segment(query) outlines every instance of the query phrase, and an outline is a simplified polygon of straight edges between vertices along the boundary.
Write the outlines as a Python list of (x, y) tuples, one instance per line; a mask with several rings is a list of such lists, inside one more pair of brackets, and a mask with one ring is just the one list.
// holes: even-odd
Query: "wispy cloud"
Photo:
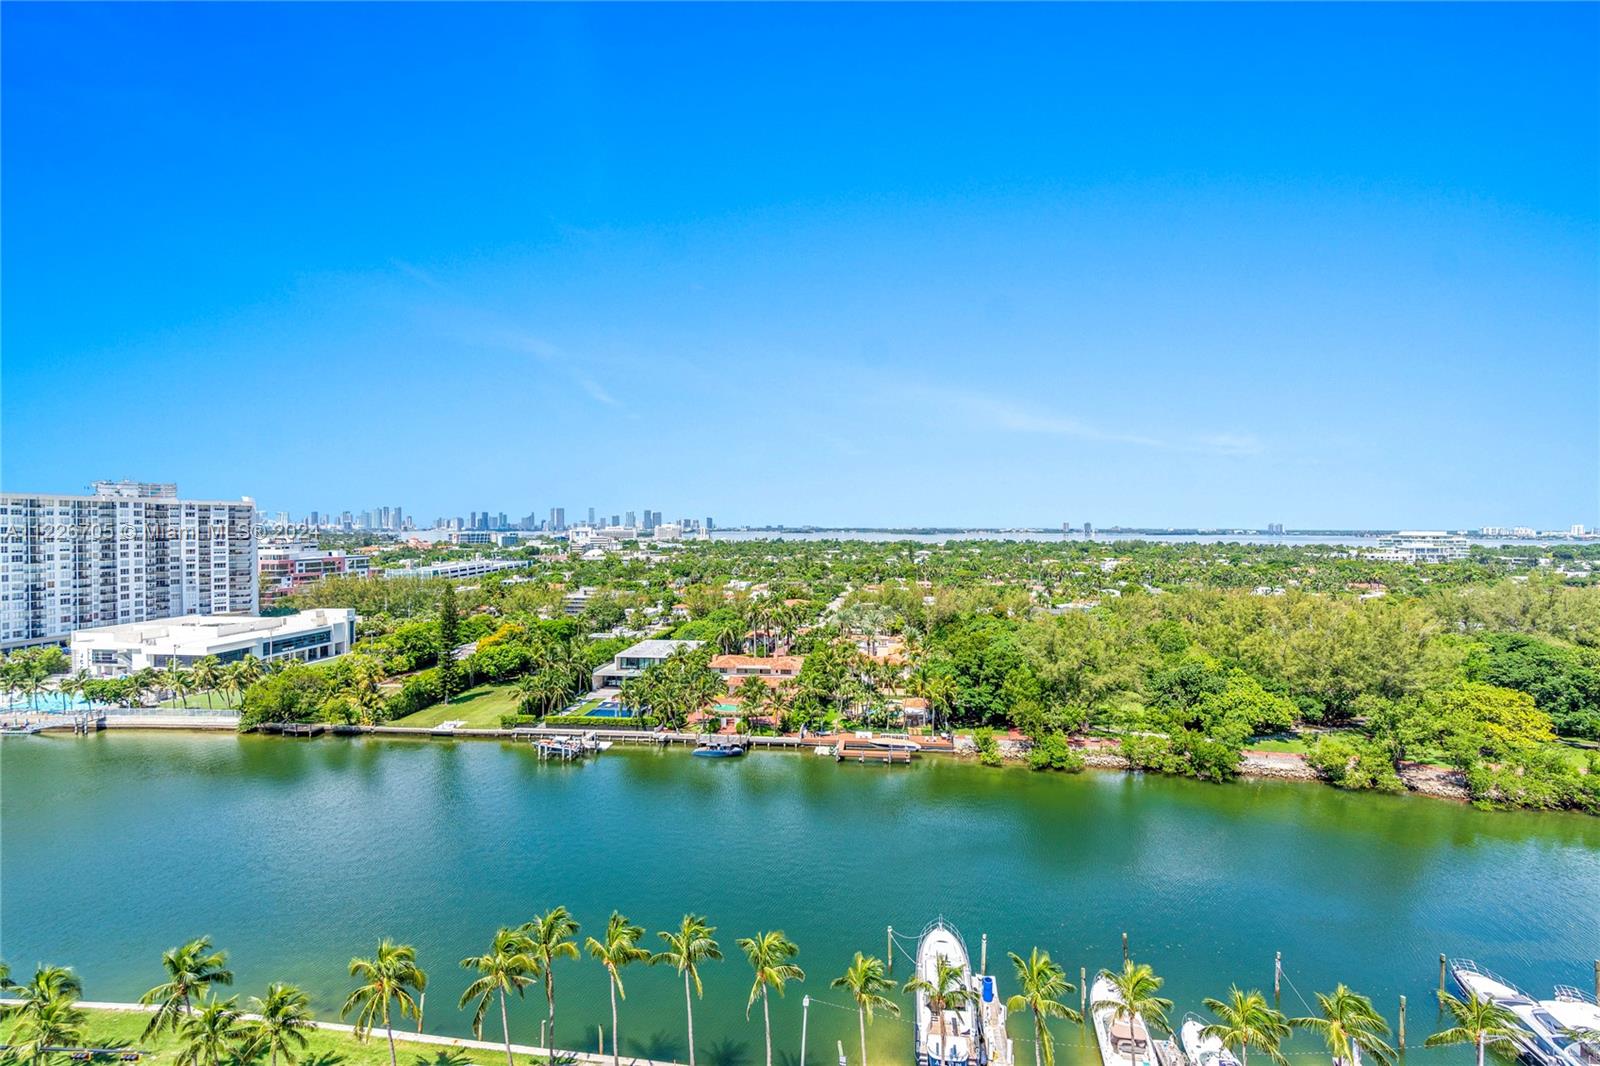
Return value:
[(911, 389), (919, 403), (942, 409), (949, 416), (993, 431), (1038, 434), (1138, 447), (1225, 456), (1245, 456), (1259, 454), (1264, 450), (1261, 441), (1252, 433), (1212, 432), (1187, 436), (1156, 436), (1140, 427), (1109, 427), (1073, 415), (1048, 410), (980, 391), (929, 385), (915, 385)]
[(621, 406), (620, 402), (599, 382), (581, 370), (577, 359), (553, 344), (535, 335), (513, 328), (503, 328), (485, 334), (478, 339), (486, 346), (532, 355), (542, 362), (563, 370), (582, 391), (597, 402), (610, 406)]
[(1214, 433), (1197, 436), (1191, 443), (1193, 450), (1227, 456), (1247, 456), (1260, 454), (1265, 450), (1262, 443), (1254, 434), (1242, 433)]

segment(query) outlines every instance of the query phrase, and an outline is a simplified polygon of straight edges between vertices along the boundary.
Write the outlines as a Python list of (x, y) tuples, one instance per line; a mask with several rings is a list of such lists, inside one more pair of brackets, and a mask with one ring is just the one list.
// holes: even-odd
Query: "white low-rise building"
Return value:
[(452, 560), (420, 565), (404, 565), (386, 569), (382, 572), (385, 579), (442, 577), (456, 579), (475, 577), (506, 570), (521, 569), (534, 566), (534, 559), (502, 559), (478, 557), (470, 559)]
[(1363, 552), (1367, 557), (1394, 561), (1432, 563), (1464, 560), (1469, 555), (1469, 543), (1466, 537), (1441, 531), (1401, 531), (1378, 537), (1376, 552)]
[(319, 662), (348, 652), (354, 640), (357, 616), (353, 609), (319, 608), (282, 616), (191, 615), (155, 621), (76, 630), (70, 637), (72, 667), (99, 678), (124, 676), (146, 668), (191, 667), (196, 661), (211, 656), (226, 664), (249, 655), (264, 661), (291, 659)]

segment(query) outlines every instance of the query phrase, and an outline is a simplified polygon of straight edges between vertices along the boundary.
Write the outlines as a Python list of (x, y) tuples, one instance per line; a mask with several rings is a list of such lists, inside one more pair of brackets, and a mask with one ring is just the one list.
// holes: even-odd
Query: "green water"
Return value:
[[(204, 932), (229, 950), (244, 995), (280, 978), (302, 984), (329, 1017), (349, 986), (344, 964), (386, 935), (415, 944), (429, 974), (428, 1029), (466, 1035), (469, 1020), (454, 1005), (467, 980), (455, 961), (482, 951), (494, 929), (563, 902), (592, 931), (617, 907), (651, 930), (671, 926), (686, 909), (710, 915), (730, 959), (710, 967), (696, 1021), (701, 1062), (726, 1066), (760, 1060), (760, 1014), (744, 1019), (747, 968), (731, 941), (760, 929), (782, 927), (799, 945), (809, 980), (774, 1006), (775, 1041), (786, 1066), (798, 1059), (801, 993), (813, 993), (808, 1062), (832, 1066), (841, 1038), (854, 1064), (854, 1014), (827, 984), (857, 949), (883, 954), (888, 924), (912, 936), (940, 912), (961, 928), (973, 953), (988, 932), (991, 969), (1014, 991), (1003, 953), (1041, 945), (1076, 973), (1118, 963), (1124, 929), (1136, 955), (1167, 977), (1175, 1019), (1234, 982), (1271, 989), (1273, 951), (1285, 957), (1284, 1009), (1302, 1014), (1298, 997), (1343, 981), (1372, 996), (1393, 1020), (1399, 994), (1409, 996), (1411, 1044), (1432, 1030), (1438, 953), (1468, 955), (1543, 994), (1557, 981), (1589, 987), (1600, 948), (1600, 820), (1579, 816), (1480, 812), (1440, 801), (1358, 795), (1285, 782), (1221, 786), (1109, 773), (1056, 777), (928, 759), (908, 768), (844, 766), (814, 756), (764, 753), (737, 760), (698, 760), (678, 751), (615, 750), (584, 765), (541, 765), (528, 748), (499, 743), (129, 734), (8, 740), (0, 748), (0, 951), (20, 971), (41, 960), (77, 966), (90, 999), (130, 1000), (158, 981), (160, 950)], [(626, 1053), (683, 1060), (682, 988), (666, 970), (628, 972), (622, 1031)], [(557, 966), (558, 1022), (563, 1045), (590, 1047), (609, 1014), (602, 971), (588, 960)], [(881, 1017), (870, 1033), (876, 1061), (906, 1062), (909, 1022)], [(544, 1003), (532, 997), (513, 1014), (513, 1038), (533, 1042)], [(1061, 1027), (1067, 1064), (1093, 1060), (1082, 1029)], [(1468, 1061), (1466, 1052), (1413, 1052), (1422, 1063)], [(1018, 1063), (1033, 1060), (1025, 1023), (1016, 1020)]]

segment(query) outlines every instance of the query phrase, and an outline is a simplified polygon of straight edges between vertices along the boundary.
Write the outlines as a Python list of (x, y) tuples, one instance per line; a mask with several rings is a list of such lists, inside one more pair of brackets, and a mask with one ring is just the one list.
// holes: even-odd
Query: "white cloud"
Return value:
[(991, 430), (1056, 436), (1152, 449), (1164, 449), (1224, 456), (1242, 456), (1260, 454), (1264, 446), (1254, 434), (1233, 432), (1214, 432), (1179, 438), (1157, 437), (1138, 428), (1108, 427), (1071, 415), (1046, 410), (975, 390), (916, 384), (910, 390), (918, 403), (941, 408), (950, 416)]

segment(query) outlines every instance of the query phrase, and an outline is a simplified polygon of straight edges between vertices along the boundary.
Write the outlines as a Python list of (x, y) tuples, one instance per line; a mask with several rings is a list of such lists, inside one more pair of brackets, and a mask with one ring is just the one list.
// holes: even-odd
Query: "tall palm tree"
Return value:
[(1220, 1040), (1225, 1047), (1239, 1052), (1241, 1066), (1248, 1066), (1248, 1052), (1252, 1046), (1260, 1048), (1273, 1062), (1283, 1066), (1287, 1061), (1280, 1050), (1280, 1043), (1292, 1033), (1287, 1017), (1270, 1005), (1259, 990), (1243, 991), (1236, 987), (1231, 987), (1227, 1001), (1210, 998), (1204, 999), (1204, 1005), (1219, 1021), (1202, 1026), (1202, 1035)]
[(307, 1047), (306, 1031), (315, 1028), (307, 995), (296, 986), (280, 982), (269, 984), (266, 997), (251, 997), (251, 1011), (258, 1016), (249, 1026), (248, 1052), (252, 1058), (264, 1050), (269, 1052), (271, 1066), (277, 1066), (280, 1054), (287, 1066), (294, 1066), (297, 1050)]
[(1332, 994), (1316, 993), (1320, 1016), (1289, 1019), (1291, 1025), (1311, 1029), (1324, 1037), (1330, 1054), (1336, 1059), (1353, 1066), (1361, 1066), (1363, 1051), (1386, 1066), (1394, 1060), (1394, 1050), (1381, 1038), (1390, 1031), (1387, 1024), (1368, 999), (1339, 983)]
[(780, 931), (758, 932), (755, 937), (738, 939), (737, 945), (745, 954), (755, 973), (746, 1010), (746, 1018), (759, 997), (763, 1008), (766, 1046), (766, 1066), (772, 1066), (772, 1048), (769, 991), (775, 989), (781, 997), (788, 981), (802, 981), (805, 975), (802, 969), (790, 961), (798, 952), (798, 947)]
[(885, 967), (882, 960), (874, 956), (868, 956), (858, 951), (846, 971), (831, 982), (830, 987), (847, 989), (858, 1007), (858, 1023), (860, 1038), (861, 1063), (866, 1066), (867, 1060), (866, 1031), (867, 1022), (873, 1017), (875, 1010), (882, 1009), (898, 1017), (900, 1007), (884, 994), (894, 988), (894, 983), (885, 976)]
[(947, 958), (941, 955), (935, 958), (935, 968), (931, 980), (919, 974), (906, 981), (901, 991), (908, 993), (919, 993), (927, 999), (930, 1011), (936, 1017), (940, 1040), (940, 1057), (946, 1057), (947, 1041), (946, 1011), (960, 1010), (973, 1001), (975, 995), (967, 982), (964, 968), (951, 964)]
[(553, 963), (560, 958), (579, 958), (579, 952), (575, 939), (580, 927), (564, 906), (558, 906), (521, 927), (531, 940), (530, 954), (536, 959), (542, 974), (548, 1009), (547, 1022), (547, 1047), (556, 1047), (555, 1028), (555, 993)]
[(704, 961), (723, 959), (720, 949), (713, 937), (716, 928), (708, 924), (702, 915), (685, 914), (677, 931), (659, 931), (658, 936), (668, 945), (665, 949), (652, 955), (649, 961), (651, 965), (664, 963), (672, 965), (684, 978), (688, 1041), (689, 1066), (695, 1066), (695, 1053), (691, 986), (694, 996), (701, 996), (703, 992), (698, 966)]
[(227, 951), (214, 950), (210, 936), (203, 936), (163, 953), (161, 962), (168, 980), (147, 991), (139, 1000), (142, 1005), (160, 1004), (142, 1034), (147, 1037), (163, 1029), (176, 1030), (182, 1020), (192, 1014), (191, 999), (217, 985), (232, 985), (234, 975), (226, 967)]
[(64, 709), (69, 708), (75, 697), (84, 695), (86, 683), (93, 679), (87, 670), (80, 670), (60, 680), (57, 687), (59, 692), (63, 697)]
[(14, 1011), (34, 1002), (40, 1002), (60, 996), (76, 999), (82, 992), (81, 981), (70, 968), (52, 965), (40, 965), (30, 981), (22, 985), (17, 985), (9, 981), (9, 967), (6, 968), (6, 987), (17, 990), (20, 1004), (9, 1008)]
[[(1172, 1007), (1172, 1001), (1156, 995), (1164, 982), (1148, 964), (1136, 964), (1131, 959), (1125, 961), (1121, 971), (1102, 970), (1100, 975), (1109, 981), (1113, 990), (1112, 998), (1092, 1003), (1094, 1009), (1110, 1009), (1113, 1022), (1124, 1021), (1131, 1026), (1135, 1018), (1143, 1018), (1147, 1033), (1153, 1027), (1167, 1028), (1166, 1011)], [(1130, 1064), (1134, 1061), (1135, 1051), (1130, 1041)]]
[(247, 652), (238, 662), (240, 678), (245, 688), (262, 679), (268, 671), (269, 666), (253, 654)]
[(622, 967), (636, 962), (649, 960), (651, 952), (638, 946), (637, 940), (645, 934), (643, 928), (632, 924), (620, 913), (614, 911), (608, 922), (604, 940), (588, 937), (585, 946), (590, 955), (601, 962), (608, 974), (611, 993), (613, 1064), (619, 1066), (618, 998), (626, 998), (620, 972)]
[(531, 953), (532, 942), (524, 930), (502, 927), (495, 935), (489, 951), (484, 955), (462, 959), (459, 964), (465, 969), (476, 971), (479, 975), (462, 994), (458, 1006), (462, 1007), (475, 998), (477, 1002), (472, 1022), (474, 1035), (481, 1040), (483, 1019), (491, 1000), (498, 996), (508, 1066), (513, 1066), (508, 1018), (507, 993), (512, 991), (522, 998), (526, 986), (533, 983), (538, 964)]
[(38, 1066), (42, 1066), (52, 1054), (47, 1048), (76, 1045), (82, 1041), (85, 1015), (75, 1004), (82, 987), (77, 978), (68, 968), (41, 965), (30, 982), (20, 987), (19, 1003), (7, 1007), (5, 1015), (16, 1015), (17, 1021), (9, 1037), (12, 1053)]
[(209, 997), (202, 1001), (199, 1010), (186, 1018), (178, 1031), (179, 1047), (174, 1061), (177, 1066), (218, 1066), (240, 1059), (249, 1039), (249, 1034), (243, 1024), (236, 998), (221, 1000)]
[(1486, 1046), (1491, 1043), (1503, 1043), (1511, 1040), (1518, 1026), (1518, 1021), (1509, 1009), (1471, 993), (1465, 1001), (1442, 990), (1438, 994), (1441, 1005), (1454, 1017), (1456, 1025), (1433, 1034), (1425, 1040), (1425, 1046), (1430, 1047), (1470, 1043), (1475, 1046), (1477, 1066), (1484, 1066)]
[(192, 670), (195, 685), (205, 693), (208, 709), (212, 708), (212, 695), (221, 683), (220, 661), (215, 655), (207, 655), (197, 660), (194, 664)]
[(385, 939), (379, 942), (377, 954), (372, 959), (352, 958), (349, 965), (350, 976), (361, 978), (362, 984), (352, 991), (341, 1009), (341, 1019), (355, 1011), (357, 1015), (355, 1027), (357, 1038), (365, 1039), (377, 1023), (386, 1030), (392, 1066), (397, 1066), (397, 1061), (390, 1008), (391, 1001), (397, 1003), (401, 1016), (420, 1017), (420, 1008), (413, 992), (421, 994), (426, 988), (426, 974), (416, 965), (414, 948)]
[(1034, 1024), (1036, 1065), (1054, 1066), (1053, 1038), (1046, 1023), (1049, 1018), (1064, 1018), (1074, 1022), (1081, 1022), (1081, 1015), (1062, 1001), (1062, 997), (1075, 992), (1075, 986), (1069, 982), (1062, 967), (1051, 959), (1050, 955), (1034, 947), (1027, 959), (1010, 952), (1020, 991), (1008, 1000), (1008, 1010), (1015, 1011), (1026, 1007), (1031, 1012)]
[(224, 696), (225, 706), (232, 706), (238, 702), (244, 689), (251, 683), (247, 680), (243, 662), (235, 661), (223, 665), (220, 669), (220, 683)]

